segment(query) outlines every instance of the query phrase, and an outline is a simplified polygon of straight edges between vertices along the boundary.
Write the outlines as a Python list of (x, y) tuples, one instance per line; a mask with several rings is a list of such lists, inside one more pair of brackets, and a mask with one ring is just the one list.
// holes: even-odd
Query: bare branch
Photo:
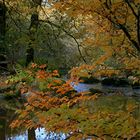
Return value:
[(82, 54), (82, 53), (80, 49), (80, 45), (76, 38), (66, 30), (59, 25), (56, 24), (48, 20), (50, 19), (47, 17), (49, 17), (46, 13), (42, 7), (42, 9), (43, 11), (46, 16), (47, 20), (40, 20), (40, 21), (48, 23), (50, 25), (62, 30), (64, 32), (69, 36), (72, 38), (74, 38), (72, 39), (76, 42), (79, 53), (83, 61), (87, 64), (86, 60), (85, 59)]
[(80, 45), (75, 37), (72, 35), (66, 30), (62, 28), (60, 28), (62, 27), (58, 25), (49, 21), (48, 19), (46, 22), (51, 25), (56, 26), (54, 27), (59, 28), (69, 36), (72, 38), (74, 38), (72, 39), (76, 42), (78, 49), (79, 53), (83, 61), (87, 64), (86, 60), (85, 59), (82, 54), (81, 50), (80, 49)]

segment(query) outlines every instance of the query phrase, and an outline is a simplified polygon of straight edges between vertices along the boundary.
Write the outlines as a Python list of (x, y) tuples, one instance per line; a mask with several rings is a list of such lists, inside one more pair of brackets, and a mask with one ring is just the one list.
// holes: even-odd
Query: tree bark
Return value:
[[(6, 56), (5, 45), (5, 40), (6, 26), (6, 7), (4, 1), (2, 2), (0, 2), (0, 63), (2, 60), (2, 62), (6, 60)], [(1, 67), (6, 68), (7, 68), (7, 64), (0, 64)]]
[(29, 129), (28, 132), (28, 140), (36, 140), (35, 134), (35, 130), (32, 128), (33, 129)]
[(1, 124), (0, 131), (0, 139), (2, 140), (6, 140), (6, 114), (5, 110), (4, 110), (0, 108), (0, 118), (1, 116), (0, 121), (0, 126)]
[(26, 50), (26, 66), (27, 66), (32, 62), (34, 62), (34, 46), (36, 39), (36, 33), (38, 28), (39, 22), (39, 14), (37, 10), (38, 6), (41, 6), (41, 0), (32, 0), (32, 6), (31, 4), (32, 9), (34, 9), (31, 16), (31, 21), (29, 29), (29, 40), (30, 38), (29, 44)]
[(137, 38), (136, 40), (132, 38), (132, 36), (130, 32), (128, 30), (125, 24), (121, 24), (114, 20), (118, 19), (117, 18), (116, 15), (113, 14), (108, 3), (109, 3), (108, 0), (106, 0), (105, 7), (107, 9), (110, 11), (110, 15), (112, 15), (113, 18), (110, 18), (110, 16), (107, 16), (106, 17), (109, 21), (115, 25), (119, 26), (119, 27), (123, 32), (130, 42), (131, 42), (133, 46), (137, 51), (139, 55), (140, 53), (140, 4), (138, 7), (138, 14), (137, 14), (131, 4), (130, 4), (129, 0), (125, 0), (126, 3), (132, 12), (132, 13), (135, 17), (137, 26), (137, 32), (136, 30), (137, 34)]
[(5, 35), (5, 33), (6, 29), (5, 31), (6, 23), (6, 8), (5, 3), (0, 2), (0, 37), (2, 40)]
[(139, 49), (140, 47), (140, 5), (138, 8), (138, 12), (137, 25), (137, 34)]

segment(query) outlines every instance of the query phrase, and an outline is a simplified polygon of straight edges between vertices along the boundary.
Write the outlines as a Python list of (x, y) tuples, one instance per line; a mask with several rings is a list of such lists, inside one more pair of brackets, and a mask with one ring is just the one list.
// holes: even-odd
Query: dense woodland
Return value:
[[(120, 87), (122, 86), (140, 89), (140, 0), (0, 0), (0, 81), (0, 99), (21, 103), (15, 107), (16, 117), (9, 126), (14, 129), (22, 126), (25, 129), (33, 130), (37, 128), (42, 127), (48, 131), (61, 132), (68, 134), (66, 139), (75, 140), (80, 140), (89, 138), (92, 140), (140, 140), (140, 113), (139, 109), (140, 105), (140, 99), (137, 103), (135, 100), (130, 101), (133, 97), (140, 98), (140, 92), (138, 95), (134, 94), (125, 95), (119, 91), (107, 91), (93, 88), (87, 91), (78, 92), (73, 88), (80, 83), (86, 83), (90, 84), (101, 83), (100, 85)], [(118, 102), (107, 100), (108, 96), (123, 97), (128, 99), (122, 105), (121, 98)], [(111, 109), (111, 104), (117, 105), (115, 109)], [(103, 100), (103, 104), (98, 103), (99, 98)], [(108, 105), (104, 106), (105, 101)]]

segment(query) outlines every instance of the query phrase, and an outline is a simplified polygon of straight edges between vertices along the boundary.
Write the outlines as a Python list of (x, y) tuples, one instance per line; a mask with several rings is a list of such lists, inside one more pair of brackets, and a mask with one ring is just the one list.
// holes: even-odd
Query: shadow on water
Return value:
[(36, 140), (35, 131), (34, 129), (30, 129), (29, 131), (28, 129), (28, 140)]
[(6, 111), (1, 109), (0, 110), (0, 138), (1, 140), (5, 140), (6, 138)]

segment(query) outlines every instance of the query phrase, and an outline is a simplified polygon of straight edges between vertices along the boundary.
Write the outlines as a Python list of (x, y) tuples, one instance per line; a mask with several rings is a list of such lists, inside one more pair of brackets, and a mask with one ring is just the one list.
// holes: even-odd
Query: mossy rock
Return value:
[(99, 94), (97, 93), (102, 94), (103, 94), (104, 96), (105, 92), (99, 89), (92, 88), (90, 89), (89, 90), (93, 96), (93, 94)]
[(132, 88), (139, 89), (140, 89), (140, 83), (138, 82), (134, 82), (136, 83), (131, 84)]
[(124, 78), (120, 78), (113, 77), (109, 78), (106, 78), (101, 81), (102, 85), (111, 86), (121, 86), (119, 87), (124, 86), (129, 86), (130, 84), (128, 80), (129, 79)]
[(82, 82), (88, 84), (92, 84), (99, 83), (101, 81), (96, 78), (92, 77), (87, 78), (89, 77), (80, 77), (80, 80), (84, 81)]

